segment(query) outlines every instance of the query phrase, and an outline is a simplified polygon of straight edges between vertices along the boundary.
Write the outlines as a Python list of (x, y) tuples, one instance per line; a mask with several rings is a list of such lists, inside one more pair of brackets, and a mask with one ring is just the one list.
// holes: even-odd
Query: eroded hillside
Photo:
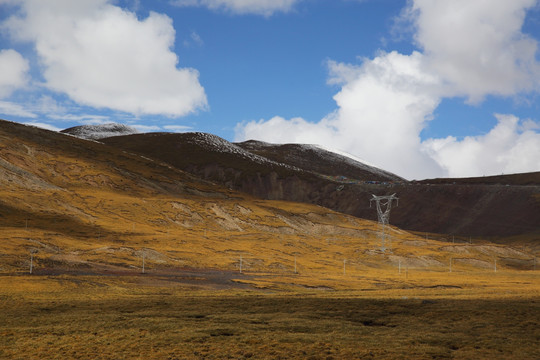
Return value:
[(376, 214), (369, 201), (372, 195), (389, 195), (396, 192), (402, 201), (392, 214), (392, 224), (411, 231), (445, 234), (464, 237), (483, 237), (498, 240), (540, 243), (540, 173), (535, 173), (471, 179), (440, 179), (409, 182), (395, 175), (314, 146), (293, 144), (279, 145), (252, 141), (236, 144), (232, 144), (215, 136), (201, 133), (182, 134), (142, 134), (108, 138), (101, 140), (113, 146), (166, 162), (180, 169), (225, 186), (264, 199), (296, 201), (323, 206), (336, 211), (362, 218), (376, 220)]
[[(513, 248), (485, 243), (443, 243), (422, 238), (396, 228), (390, 228), (385, 253), (380, 252), (379, 226), (374, 222), (357, 218), (314, 205), (257, 199), (199, 179), (170, 165), (106, 145), (40, 129), (2, 121), (0, 125), (0, 201), (1, 273), (11, 274), (32, 271), (38, 274), (139, 274), (142, 269), (162, 274), (185, 274), (177, 282), (187, 281), (198, 287), (202, 283), (187, 277), (186, 272), (215, 286), (288, 286), (342, 288), (354, 287), (366, 270), (420, 269), (446, 272), (451, 262), (454, 271), (470, 269), (488, 271), (493, 268), (495, 258), (500, 269), (532, 269), (535, 265), (535, 254), (526, 248)], [(353, 276), (345, 282), (333, 280), (345, 274)]]

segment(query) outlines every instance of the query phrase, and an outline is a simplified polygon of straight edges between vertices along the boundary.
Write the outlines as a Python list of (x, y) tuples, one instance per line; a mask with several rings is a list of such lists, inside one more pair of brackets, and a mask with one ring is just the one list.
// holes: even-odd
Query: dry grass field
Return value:
[[(49, 222), (48, 226), (27, 227), (22, 215), (13, 226), (0, 228), (2, 261), (0, 276), (0, 358), (13, 359), (404, 359), (537, 359), (540, 355), (540, 273), (534, 270), (534, 254), (525, 248), (513, 248), (475, 239), (472, 243), (433, 241), (393, 228), (389, 252), (379, 252), (378, 224), (299, 204), (252, 201), (196, 201), (162, 198), (139, 198), (107, 195), (111, 205), (96, 205), (104, 195), (95, 192), (84, 201), (108, 216), (95, 216), (95, 222), (71, 226), (45, 218), (28, 220)], [(121, 221), (119, 214), (128, 214), (134, 221)], [(36, 251), (32, 256), (33, 274), (29, 274), (30, 251)]]
[[(273, 289), (260, 290), (233, 284), (226, 289), (218, 290), (211, 281), (205, 283), (203, 272), (197, 275), (206, 288), (188, 284), (186, 278), (146, 274), (117, 276), (25, 275), (0, 277), (0, 357), (8, 359), (338, 359), (461, 359), (537, 359), (540, 354), (538, 343), (540, 339), (540, 308), (538, 289), (538, 275), (503, 271), (495, 276), (486, 273), (427, 276), (423, 273), (409, 274), (409, 279), (396, 276), (348, 279), (342, 275), (293, 290), (283, 290), (291, 279), (280, 278)], [(329, 290), (331, 284), (352, 287), (347, 290)], [(244, 280), (253, 276), (237, 274), (236, 279)]]

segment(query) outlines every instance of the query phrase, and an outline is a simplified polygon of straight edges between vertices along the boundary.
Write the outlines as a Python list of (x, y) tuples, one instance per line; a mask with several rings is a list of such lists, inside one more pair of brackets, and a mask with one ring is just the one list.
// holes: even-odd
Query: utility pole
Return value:
[(297, 274), (297, 260), (295, 255), (294, 260), (294, 273)]
[(376, 207), (378, 215), (378, 221), (380, 225), (381, 229), (380, 238), (381, 236), (381, 252), (385, 253), (386, 249), (386, 240), (387, 236), (386, 231), (386, 227), (389, 223), (390, 212), (392, 207), (392, 201), (396, 199), (396, 207), (399, 203), (399, 198), (395, 197), (395, 193), (389, 196), (380, 196), (372, 195), (372, 198), (370, 200), (370, 208), (371, 206), (371, 202), (374, 201), (376, 202)]
[(145, 274), (145, 252), (143, 249), (142, 256), (142, 274)]
[(346, 259), (344, 259), (343, 262), (343, 275), (346, 275)]
[(35, 249), (31, 249), (30, 252), (31, 257), (29, 273), (32, 274), (33, 272), (33, 257), (36, 252), (37, 254), (37, 250)]

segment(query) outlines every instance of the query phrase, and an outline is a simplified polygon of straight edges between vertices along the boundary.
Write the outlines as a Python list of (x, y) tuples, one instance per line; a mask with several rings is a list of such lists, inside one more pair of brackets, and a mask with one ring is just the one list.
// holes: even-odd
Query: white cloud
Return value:
[[(538, 164), (540, 140), (533, 124), (525, 122), (518, 126), (499, 117), (499, 124), (485, 137), (458, 141), (451, 137), (422, 142), (420, 135), (442, 99), (446, 97), (463, 96), (474, 102), (488, 95), (511, 95), (537, 90), (540, 82), (540, 67), (535, 58), (538, 43), (520, 32), (525, 12), (535, 1), (495, 2), (486, 0), (432, 1), (416, 0), (409, 3), (407, 14), (415, 23), (415, 40), (424, 51), (406, 55), (395, 52), (381, 53), (373, 59), (364, 59), (359, 66), (329, 61), (329, 83), (341, 85), (341, 90), (334, 96), (338, 109), (317, 123), (310, 123), (300, 118), (288, 120), (279, 117), (240, 124), (236, 129), (236, 140), (258, 139), (271, 142), (295, 142), (314, 143), (349, 152), (378, 166), (408, 178), (420, 178), (442, 176), (466, 176), (515, 171), (540, 171)], [(505, 143), (496, 149), (493, 140), (502, 131)], [(497, 159), (486, 159), (492, 155)]]
[(150, 132), (162, 131), (161, 127), (157, 126), (148, 125), (136, 124), (131, 124), (133, 125), (129, 125), (129, 126), (134, 128), (143, 133)]
[(537, 41), (522, 33), (521, 29), (526, 15), (526, 10), (534, 6), (537, 0), (514, 0), (510, 1), (470, 0), (434, 1), (430, 0), (417, 0), (411, 2), (407, 12), (416, 24), (415, 40), (426, 56), (427, 69), (441, 76), (448, 88), (447, 95), (468, 96), (470, 102), (479, 102), (486, 94), (511, 95), (523, 91), (538, 90), (538, 79), (540, 75), (540, 67), (536, 59)]
[(276, 117), (268, 121), (250, 122), (237, 128), (237, 140), (255, 138), (270, 142), (284, 142), (313, 143), (348, 152), (362, 158), (380, 167), (406, 177), (423, 177), (440, 170), (434, 161), (420, 150), (420, 132), (438, 104), (439, 98), (431, 91), (437, 84), (437, 79), (422, 71), (423, 56), (418, 52), (409, 56), (394, 52), (381, 54), (372, 60), (366, 60), (361, 66), (333, 63), (329, 63), (332, 82), (343, 83), (341, 91), (333, 97), (339, 108), (334, 112), (318, 123), (309, 123), (300, 118), (289, 120)]
[(475, 176), (486, 174), (514, 173), (540, 170), (540, 133), (534, 131), (521, 128), (518, 117), (510, 115), (497, 115), (498, 124), (488, 133), (481, 136), (465, 137), (462, 141), (450, 136), (444, 139), (433, 139), (426, 141), (423, 145), (428, 152), (446, 169), (450, 177)]
[(44, 85), (54, 91), (66, 94), (76, 102), (98, 108), (107, 108), (135, 114), (157, 114), (171, 116), (182, 116), (207, 106), (205, 91), (198, 81), (198, 72), (190, 68), (178, 68), (178, 57), (171, 49), (174, 43), (175, 33), (170, 17), (152, 12), (146, 19), (139, 20), (135, 14), (110, 4), (108, 0), (82, 0), (78, 1), (58, 0), (50, 1), (26, 0), (20, 2), (20, 13), (8, 19), (3, 26), (8, 29), (15, 39), (33, 42), (43, 69)]
[(112, 122), (109, 116), (89, 114), (71, 114), (67, 113), (65, 114), (48, 114), (48, 117), (55, 120), (67, 121), (72, 122), (76, 122), (80, 123), (84, 125), (97, 125), (104, 124)]
[(48, 95), (42, 95), (36, 103), (36, 107), (37, 111), (43, 114), (49, 115), (52, 117), (57, 116), (61, 116), (67, 113), (66, 107), (61, 104), (52, 97)]
[(21, 54), (14, 50), (10, 49), (2, 49), (0, 52), (0, 114), (7, 116), (13, 116), (27, 118), (34, 118), (38, 117), (35, 113), (20, 105), (12, 101), (7, 101), (14, 91), (21, 89), (27, 86), (29, 79), (29, 66), (28, 62)]
[(0, 50), (0, 98), (4, 98), (9, 97), (12, 93), (14, 91), (25, 86), (28, 81), (28, 75), (29, 65), (27, 60), (20, 54), (17, 51), (9, 49)]
[(58, 132), (62, 130), (62, 129), (59, 128), (47, 123), (37, 122), (26, 122), (25, 125), (33, 126), (49, 130)]
[(201, 46), (205, 43), (204, 42), (200, 36), (199, 34), (194, 31), (193, 30), (190, 36), (191, 39), (196, 45)]
[(182, 7), (185, 6), (203, 6), (213, 10), (218, 10), (222, 9), (237, 14), (254, 14), (266, 16), (270, 16), (276, 12), (287, 12), (291, 10), (295, 4), (301, 0), (172, 0), (171, 4)]
[(193, 45), (192, 44), (200, 47), (204, 45), (204, 41), (202, 39), (199, 34), (194, 31), (192, 31), (189, 37), (189, 39), (184, 40), (183, 44), (185, 47), (189, 47)]
[(0, 101), (0, 114), (11, 116), (21, 117), (26, 118), (36, 118), (37, 116), (36, 114), (30, 111), (29, 111), (22, 106), (18, 104), (12, 102), (6, 101)]
[(250, 139), (263, 139), (268, 142), (285, 143), (309, 143), (318, 144), (320, 139), (334, 132), (334, 129), (325, 121), (318, 123), (310, 123), (301, 118), (295, 118), (288, 120), (278, 116), (267, 121), (263, 120), (257, 121), (253, 121), (242, 124), (238, 124), (236, 128), (236, 140), (240, 141)]

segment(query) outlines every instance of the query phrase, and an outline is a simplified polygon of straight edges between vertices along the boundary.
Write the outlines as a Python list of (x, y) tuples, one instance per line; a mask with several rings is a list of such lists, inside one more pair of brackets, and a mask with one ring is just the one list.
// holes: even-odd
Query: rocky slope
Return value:
[(391, 223), (405, 229), (423, 232), (458, 235), (464, 237), (506, 237), (519, 235), (540, 236), (540, 173), (469, 179), (440, 179), (408, 182), (395, 175), (314, 146), (293, 144), (280, 145), (251, 141), (235, 144), (219, 139), (220, 146), (215, 146), (215, 137), (200, 133), (183, 134), (142, 134), (102, 139), (107, 144), (163, 161), (196, 175), (231, 188), (265, 199), (281, 199), (315, 204), (358, 217), (375, 220), (377, 216), (369, 201), (372, 195), (388, 195), (395, 192), (400, 199), (399, 207), (391, 211)]
[[(267, 144), (262, 152), (260, 144), (255, 147), (255, 142), (234, 144), (213, 135), (198, 133), (173, 134), (167, 133), (152, 133), (113, 137), (101, 140), (105, 143), (129, 151), (139, 153), (154, 159), (158, 159), (203, 178), (264, 199), (274, 199), (304, 202), (326, 206), (332, 201), (333, 195), (342, 182), (378, 182), (405, 181), (397, 176), (315, 147), (290, 145), (274, 150), (274, 145)], [(289, 151), (291, 147), (296, 151)]]

